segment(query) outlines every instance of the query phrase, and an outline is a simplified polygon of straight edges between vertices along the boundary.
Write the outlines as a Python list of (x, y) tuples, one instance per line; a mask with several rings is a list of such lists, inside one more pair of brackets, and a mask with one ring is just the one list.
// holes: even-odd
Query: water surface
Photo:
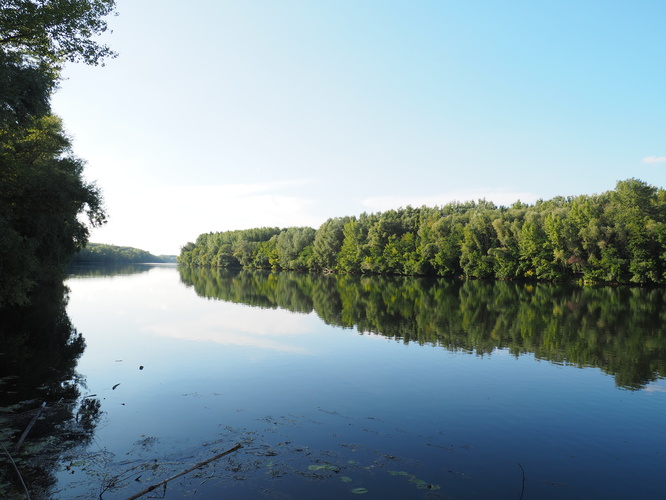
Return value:
[(70, 276), (68, 315), (87, 343), (76, 369), (81, 376), (80, 395), (101, 404), (88, 441), (62, 453), (53, 471), (57, 481), (51, 492), (55, 498), (126, 498), (239, 443), (244, 447), (156, 490), (167, 498), (357, 498), (450, 498), (461, 499), (658, 498), (662, 495), (666, 437), (662, 419), (666, 409), (664, 291), (633, 288), (596, 288), (395, 278), (344, 277), (178, 269), (162, 265), (118, 273), (81, 273)]

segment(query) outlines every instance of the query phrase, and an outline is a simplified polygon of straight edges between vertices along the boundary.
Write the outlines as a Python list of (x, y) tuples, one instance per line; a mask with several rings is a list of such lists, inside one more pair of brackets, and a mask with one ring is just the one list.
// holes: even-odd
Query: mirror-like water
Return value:
[[(81, 437), (57, 448), (48, 472), (53, 476), (50, 493), (53, 498), (127, 498), (241, 443), (242, 448), (176, 479), (154, 491), (168, 498), (357, 498), (450, 498), (459, 499), (660, 498), (666, 461), (666, 385), (662, 379), (666, 371), (666, 291), (631, 288), (587, 288), (495, 282), (460, 282), (395, 278), (343, 277), (179, 269), (163, 266), (112, 273), (76, 272), (66, 283), (70, 290), (67, 315), (87, 344), (76, 365), (78, 398), (57, 426)], [(30, 468), (30, 447), (40, 440), (39, 423), (17, 456), (19, 467)], [(17, 430), (3, 434), (3, 443), (12, 444)], [(100, 413), (79, 405), (99, 403)]]

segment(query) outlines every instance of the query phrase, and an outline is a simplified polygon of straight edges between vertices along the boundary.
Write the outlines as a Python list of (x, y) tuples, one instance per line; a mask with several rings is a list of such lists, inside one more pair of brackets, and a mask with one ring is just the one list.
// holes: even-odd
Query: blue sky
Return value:
[(663, 188), (666, 177), (666, 3), (661, 0), (623, 1), (535, 1), (245, 0), (201, 0), (181, 1), (117, 0), (119, 16), (111, 19), (112, 33), (104, 39), (121, 55), (102, 68), (70, 65), (52, 104), (74, 139), (74, 153), (88, 161), (86, 175), (103, 189), (110, 218), (108, 225), (93, 232), (91, 240), (172, 254), (201, 233), (264, 226), (318, 226), (328, 218), (411, 206), (432, 205), (483, 198), (505, 205), (564, 195), (593, 194), (614, 188), (616, 181), (634, 177)]

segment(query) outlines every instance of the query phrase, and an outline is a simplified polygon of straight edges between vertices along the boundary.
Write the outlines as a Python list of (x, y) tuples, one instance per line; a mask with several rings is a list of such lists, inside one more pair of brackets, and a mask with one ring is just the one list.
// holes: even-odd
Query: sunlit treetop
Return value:
[(81, 62), (91, 65), (100, 65), (107, 59), (118, 55), (107, 46), (92, 39), (107, 31), (108, 27), (106, 19), (107, 15), (116, 15), (115, 0), (0, 0), (0, 49), (10, 52), (18, 52), (58, 69), (65, 62)]

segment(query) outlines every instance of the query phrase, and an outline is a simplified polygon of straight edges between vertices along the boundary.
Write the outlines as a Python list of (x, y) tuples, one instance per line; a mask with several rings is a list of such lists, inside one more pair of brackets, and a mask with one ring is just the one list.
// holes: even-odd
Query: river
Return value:
[[(65, 428), (74, 437), (48, 449), (54, 460), (39, 465), (51, 475), (40, 491), (49, 498), (128, 498), (241, 444), (240, 448), (161, 485), (154, 491), (166, 498), (306, 498), (587, 499), (659, 498), (663, 493), (663, 474), (666, 469), (666, 382), (666, 290), (623, 287), (581, 287), (547, 284), (225, 271), (143, 265), (117, 269), (79, 268), (65, 281), (70, 293), (65, 313), (86, 344), (61, 371), (58, 388), (65, 385), (76, 394), (56, 398), (27, 391), (3, 402), (8, 411), (28, 411), (24, 400), (49, 400), (48, 409), (69, 400), (69, 413), (51, 413), (52, 428), (39, 430), (41, 419), (14, 458), (30, 479), (31, 460), (46, 453), (46, 441)], [(13, 483), (12, 497), (23, 498), (7, 463), (3, 480)], [(8, 449), (18, 433), (1, 435)], [(54, 388), (38, 378), (31, 384)]]

